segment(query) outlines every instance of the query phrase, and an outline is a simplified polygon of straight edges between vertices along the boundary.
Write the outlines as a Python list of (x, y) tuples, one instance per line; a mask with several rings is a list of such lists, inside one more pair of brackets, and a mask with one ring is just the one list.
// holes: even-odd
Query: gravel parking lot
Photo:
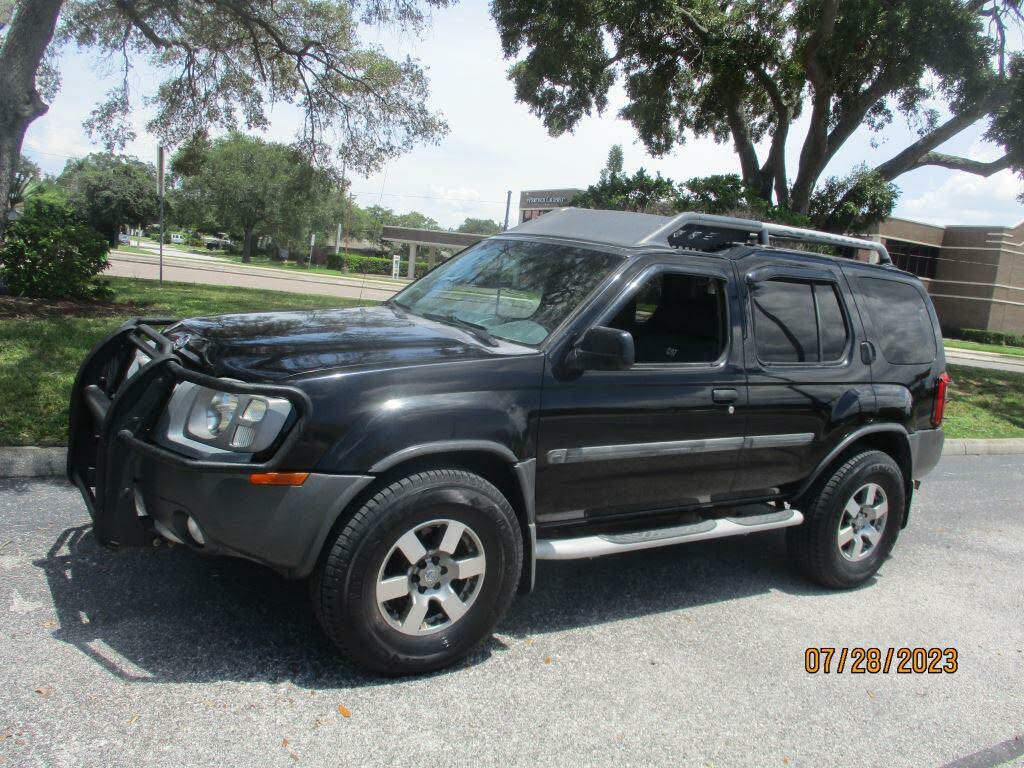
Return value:
[[(592, 561), (541, 564), (535, 594), (520, 598), (488, 647), (459, 669), (418, 679), (382, 680), (361, 674), (338, 659), (313, 622), (304, 587), (247, 562), (203, 558), (182, 549), (110, 553), (94, 543), (78, 493), (58, 481), (0, 482), (0, 765), (418, 765), (926, 766), (1020, 764), (1024, 750), (1024, 456), (946, 458), (916, 499), (911, 523), (875, 582), (860, 590), (836, 594), (806, 584), (789, 568), (780, 532), (701, 543)], [(956, 647), (960, 669), (954, 674), (806, 674), (803, 661), (806, 646)]]

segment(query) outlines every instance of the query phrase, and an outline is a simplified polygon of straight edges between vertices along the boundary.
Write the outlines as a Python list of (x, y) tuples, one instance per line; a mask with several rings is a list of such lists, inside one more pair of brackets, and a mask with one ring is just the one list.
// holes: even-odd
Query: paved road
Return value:
[[(244, 267), (209, 258), (164, 256), (164, 279), (171, 281), (255, 288), (353, 298), (384, 300), (395, 294), (401, 286), (369, 277), (363, 279), (357, 276), (345, 278), (314, 274), (305, 275), (273, 268)], [(160, 273), (157, 258), (147, 255), (112, 252), (110, 256), (110, 268), (103, 274), (157, 280)]]
[[(0, 669), (0, 764), (21, 766), (352, 765), (938, 766), (969, 755), (972, 768), (1024, 760), (1024, 507), (1021, 494), (1024, 457), (946, 458), (918, 496), (911, 524), (874, 584), (838, 594), (807, 585), (787, 566), (782, 534), (770, 533), (584, 562), (540, 564), (537, 592), (518, 601), (493, 641), (463, 668), (418, 679), (382, 680), (363, 675), (338, 660), (310, 617), (304, 587), (247, 562), (202, 558), (182, 549), (109, 553), (95, 545), (81, 502), (63, 483), (0, 483)], [(802, 667), (805, 646), (954, 646), (960, 653), (960, 670), (954, 675), (808, 675)]]

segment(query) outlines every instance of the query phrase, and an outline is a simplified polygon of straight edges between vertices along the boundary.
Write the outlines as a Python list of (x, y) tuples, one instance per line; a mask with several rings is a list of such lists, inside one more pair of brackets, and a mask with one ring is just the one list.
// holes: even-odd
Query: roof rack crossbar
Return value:
[(760, 245), (770, 246), (773, 239), (777, 239), (871, 251), (878, 255), (879, 264), (891, 266), (892, 260), (884, 244), (876, 241), (801, 228), (740, 218), (688, 212), (678, 215), (643, 239), (640, 244), (666, 244), (676, 247), (717, 247), (730, 244), (747, 242), (751, 238), (755, 238)]

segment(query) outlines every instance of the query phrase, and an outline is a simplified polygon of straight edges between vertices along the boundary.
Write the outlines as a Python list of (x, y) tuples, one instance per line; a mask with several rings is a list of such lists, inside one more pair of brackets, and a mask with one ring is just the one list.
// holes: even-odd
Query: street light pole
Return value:
[(503, 230), (508, 230), (509, 222), (510, 208), (512, 191), (508, 189), (507, 194), (506, 208), (505, 213)]

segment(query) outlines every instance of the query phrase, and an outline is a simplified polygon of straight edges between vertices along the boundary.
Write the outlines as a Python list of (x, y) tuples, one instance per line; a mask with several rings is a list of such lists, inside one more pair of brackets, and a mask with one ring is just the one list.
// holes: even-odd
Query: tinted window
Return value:
[(859, 281), (881, 352), (888, 362), (898, 364), (920, 364), (932, 362), (936, 356), (936, 343), (931, 318), (923, 296), (915, 286), (897, 281), (874, 278), (860, 278)]
[(647, 280), (630, 298), (607, 324), (612, 327), (630, 332), (634, 339), (637, 363), (676, 363), (713, 362), (720, 357), (725, 347), (724, 282), (718, 279), (667, 272), (658, 274)]
[(826, 361), (836, 361), (843, 357), (848, 342), (848, 333), (837, 292), (836, 287), (826, 283), (816, 283), (815, 288), (820, 328), (821, 346), (821, 360)]
[(803, 363), (836, 362), (842, 358), (847, 346), (849, 335), (837, 290), (832, 284), (775, 279), (756, 283), (752, 290), (756, 346), (759, 359), (767, 363)]
[(756, 283), (752, 291), (757, 352), (760, 361), (776, 363), (814, 362), (818, 360), (818, 341), (812, 284), (808, 283), (777, 280), (770, 280)]

